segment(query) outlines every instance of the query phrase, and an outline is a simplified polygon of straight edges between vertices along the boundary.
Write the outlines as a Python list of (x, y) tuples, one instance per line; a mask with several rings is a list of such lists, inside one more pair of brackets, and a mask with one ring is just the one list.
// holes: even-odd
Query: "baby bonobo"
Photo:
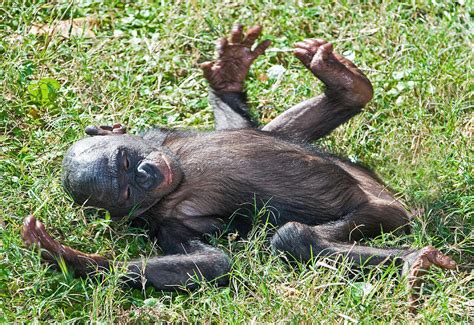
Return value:
[[(91, 136), (75, 143), (66, 154), (63, 163), (63, 185), (77, 203), (108, 209), (113, 217), (139, 216), (146, 221), (150, 236), (156, 240), (163, 252), (162, 256), (128, 262), (127, 283), (133, 286), (150, 285), (160, 290), (174, 290), (181, 287), (194, 288), (198, 284), (190, 279), (195, 276), (224, 285), (231, 263), (224, 252), (205, 243), (205, 236), (233, 228), (243, 236), (251, 229), (253, 211), (264, 206), (271, 212), (265, 216), (274, 227), (268, 244), (295, 259), (307, 261), (313, 256), (341, 255), (352, 261), (355, 267), (395, 262), (401, 264), (412, 285), (418, 284), (419, 273), (433, 264), (448, 269), (455, 268), (456, 263), (433, 247), (418, 249), (376, 248), (353, 244), (362, 238), (373, 238), (384, 232), (407, 231), (409, 219), (405, 209), (372, 172), (351, 162), (317, 150), (308, 143), (322, 137), (358, 113), (372, 97), (373, 91), (370, 81), (352, 62), (333, 51), (333, 46), (324, 40), (310, 39), (296, 43), (294, 54), (306, 68), (326, 85), (325, 93), (294, 106), (268, 124), (258, 129), (249, 114), (244, 90), (244, 80), (253, 61), (264, 53), (271, 41), (264, 41), (252, 49), (262, 27), (253, 27), (245, 34), (241, 25), (235, 25), (229, 39), (219, 39), (217, 47), (218, 58), (214, 61), (203, 63), (201, 67), (210, 85), (209, 97), (214, 111), (217, 132), (199, 132), (153, 129), (140, 136), (128, 135), (120, 124), (110, 127), (87, 127), (86, 132)], [(42, 223), (30, 216), (25, 219), (22, 235), (26, 245), (37, 245), (42, 248), (44, 259), (53, 263), (61, 257), (80, 277), (110, 267), (105, 257), (81, 252), (60, 244), (49, 236)]]

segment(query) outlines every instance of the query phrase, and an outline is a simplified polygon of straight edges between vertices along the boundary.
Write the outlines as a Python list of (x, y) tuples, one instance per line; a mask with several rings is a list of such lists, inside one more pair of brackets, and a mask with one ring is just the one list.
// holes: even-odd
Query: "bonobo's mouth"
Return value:
[(163, 178), (159, 184), (157, 184), (155, 191), (161, 191), (165, 188), (172, 184), (173, 180), (172, 162), (168, 159), (170, 159), (167, 155), (157, 152), (153, 152), (145, 159), (149, 162), (154, 164), (161, 174)]
[(173, 180), (173, 174), (171, 169), (170, 162), (166, 156), (165, 155), (161, 155), (163, 164), (162, 169), (160, 165), (159, 167), (160, 171), (163, 175), (164, 177), (164, 179), (162, 183), (163, 185), (167, 186), (171, 184)]

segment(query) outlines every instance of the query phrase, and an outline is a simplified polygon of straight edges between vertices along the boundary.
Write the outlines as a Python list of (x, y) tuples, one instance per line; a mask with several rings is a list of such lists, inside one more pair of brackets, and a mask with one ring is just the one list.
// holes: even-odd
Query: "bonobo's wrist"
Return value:
[(247, 96), (245, 92), (239, 92), (221, 91), (217, 91), (214, 89), (210, 88), (209, 93), (210, 91), (210, 96), (211, 102), (213, 96), (217, 97), (218, 99), (226, 104), (234, 110), (243, 111), (248, 112), (247, 101)]
[(217, 90), (211, 87), (210, 86), (209, 91), (220, 98), (224, 99), (228, 99), (233, 101), (236, 100), (246, 102), (247, 98), (246, 92), (242, 91), (227, 91)]
[(243, 92), (244, 87), (244, 83), (242, 82), (221, 82), (219, 83), (210, 83), (210, 88), (216, 91), (221, 92)]

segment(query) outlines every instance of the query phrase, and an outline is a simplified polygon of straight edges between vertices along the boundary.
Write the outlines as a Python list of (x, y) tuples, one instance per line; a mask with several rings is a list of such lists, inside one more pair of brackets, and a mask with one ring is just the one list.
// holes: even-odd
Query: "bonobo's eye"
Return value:
[(124, 153), (123, 156), (123, 161), (124, 169), (127, 170), (128, 170), (130, 166), (130, 162), (128, 157), (126, 153)]
[(131, 187), (129, 186), (127, 186), (127, 188), (125, 192), (125, 201), (128, 201), (130, 199), (131, 193)]

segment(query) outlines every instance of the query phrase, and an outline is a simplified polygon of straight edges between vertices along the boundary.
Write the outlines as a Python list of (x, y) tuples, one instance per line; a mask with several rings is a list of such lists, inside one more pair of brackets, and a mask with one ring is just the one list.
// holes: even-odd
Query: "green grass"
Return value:
[[(72, 142), (84, 136), (83, 129), (88, 124), (123, 122), (136, 132), (157, 124), (172, 127), (212, 128), (213, 118), (206, 96), (206, 84), (196, 64), (212, 57), (214, 40), (227, 32), (236, 20), (248, 25), (259, 23), (265, 27), (264, 35), (274, 41), (272, 47), (285, 48), (304, 38), (320, 37), (334, 42), (337, 51), (355, 57), (354, 61), (365, 70), (375, 87), (375, 97), (365, 111), (322, 141), (320, 145), (372, 166), (416, 213), (413, 235), (400, 238), (386, 236), (368, 243), (385, 246), (406, 245), (417, 247), (434, 244), (462, 264), (472, 264), (474, 250), (473, 219), (472, 138), (474, 118), (472, 111), (472, 1), (409, 1), (405, 3), (372, 1), (355, 4), (350, 1), (238, 1), (219, 6), (208, 1), (168, 2), (159, 5), (151, 1), (126, 2), (117, 0), (64, 2), (4, 0), (0, 6), (0, 189), (0, 321), (19, 322), (41, 321), (115, 322), (166, 321), (207, 322), (355, 322), (473, 322), (473, 271), (447, 272), (434, 268), (428, 274), (418, 315), (409, 315), (407, 303), (408, 292), (393, 268), (374, 270), (370, 275), (350, 279), (345, 264), (334, 270), (330, 261), (291, 268), (280, 258), (269, 252), (259, 230), (246, 242), (218, 242), (234, 259), (229, 288), (216, 288), (206, 284), (193, 293), (165, 293), (124, 289), (118, 282), (118, 272), (103, 279), (73, 279), (67, 271), (58, 272), (41, 263), (37, 253), (24, 248), (19, 235), (23, 218), (32, 213), (46, 224), (56, 238), (76, 248), (122, 260), (133, 256), (153, 254), (154, 248), (140, 232), (98, 217), (99, 213), (73, 205), (60, 187), (60, 165), (63, 153)], [(294, 104), (319, 92), (321, 84), (288, 53), (270, 52), (254, 64), (246, 87), (255, 113), (267, 121)], [(29, 35), (28, 30), (33, 23), (54, 23), (60, 20), (94, 15), (100, 19), (95, 38), (63, 38)], [(281, 80), (258, 81), (273, 65), (281, 65), (287, 69)]]

